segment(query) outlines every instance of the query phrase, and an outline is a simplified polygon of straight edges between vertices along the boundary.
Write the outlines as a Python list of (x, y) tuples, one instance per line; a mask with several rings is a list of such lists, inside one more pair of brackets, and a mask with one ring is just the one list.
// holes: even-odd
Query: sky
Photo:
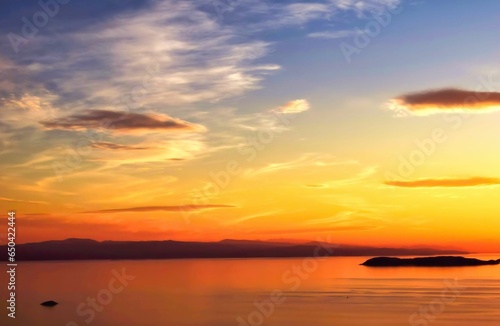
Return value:
[(9, 210), (16, 210), (18, 243), (71, 238), (90, 238), (98, 240), (149, 240), (216, 241), (229, 238), (238, 239), (316, 241), (375, 246), (454, 248), (485, 252), (500, 252), (499, 227), (500, 163), (499, 148), (500, 98), (498, 1), (343, 0), (287, 1), (247, 0), (82, 1), (74, 0), (22, 1), (8, 0), (0, 4), (0, 131), (1, 207), (4, 217)]

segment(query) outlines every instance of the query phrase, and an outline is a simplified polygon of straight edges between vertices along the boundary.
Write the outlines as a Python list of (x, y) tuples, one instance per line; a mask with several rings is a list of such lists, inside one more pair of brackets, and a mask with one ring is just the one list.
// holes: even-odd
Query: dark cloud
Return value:
[(496, 178), (478, 177), (472, 177), (468, 178), (452, 178), (430, 179), (423, 179), (408, 181), (388, 181), (384, 183), (387, 185), (401, 187), (406, 187), (410, 188), (419, 187), (464, 187), (485, 186), (500, 185), (500, 179)]
[(430, 90), (419, 92), (405, 94), (391, 100), (390, 108), (395, 110), (400, 109), (405, 109), (409, 111), (419, 111), (432, 110), (436, 111), (454, 109), (472, 111), (477, 111), (500, 108), (500, 92), (481, 92), (450, 88), (446, 89)]
[(187, 205), (165, 206), (150, 206), (127, 208), (111, 209), (91, 211), (81, 212), (84, 213), (108, 213), (129, 212), (138, 212), (161, 211), (195, 211), (208, 209), (225, 208), (234, 208), (237, 206), (219, 204), (219, 205), (216, 204), (212, 205)]
[(171, 132), (175, 131), (194, 132), (198, 132), (206, 130), (203, 126), (191, 123), (162, 114), (150, 114), (130, 113), (114, 111), (98, 110), (91, 110), (87, 112), (47, 121), (40, 122), (46, 129), (64, 129), (69, 130), (92, 129), (102, 128), (120, 132), (149, 131)]

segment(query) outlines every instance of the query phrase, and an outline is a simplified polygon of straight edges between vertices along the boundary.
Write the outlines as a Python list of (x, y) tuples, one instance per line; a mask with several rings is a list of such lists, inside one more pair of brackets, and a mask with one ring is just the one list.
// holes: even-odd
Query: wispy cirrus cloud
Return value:
[[(213, 15), (200, 9), (197, 3), (165, 0), (145, 2), (140, 5), (89, 4), (79, 10), (70, 11), (51, 22), (51, 29), (57, 32), (57, 36), (40, 33), (14, 56), (6, 38), (0, 41), (0, 68), (4, 78), (0, 83), (0, 120), (6, 124), (1, 133), (0, 152), (11, 151), (20, 152), (24, 144), (14, 143), (27, 142), (29, 137), (44, 138), (31, 153), (35, 155), (49, 149), (61, 148), (62, 139), (69, 147), (80, 140), (84, 129), (98, 129), (107, 133), (91, 144), (92, 148), (107, 150), (114, 166), (117, 161), (142, 163), (191, 158), (203, 151), (206, 156), (227, 145), (217, 143), (212, 134), (198, 135), (206, 130), (205, 123), (199, 119), (193, 122), (187, 117), (200, 108), (193, 105), (203, 103), (209, 107), (223, 99), (239, 96), (250, 90), (258, 89), (264, 77), (280, 69), (278, 65), (262, 61), (272, 45), (255, 37), (243, 38), (234, 33), (233, 27), (221, 24)], [(85, 160), (92, 160), (106, 163), (106, 157), (94, 150)], [(139, 146), (149, 148), (141, 150), (141, 157), (123, 157), (126, 150), (138, 150)], [(58, 150), (51, 159), (64, 163), (66, 151)], [(137, 144), (130, 144), (130, 139), (122, 138), (131, 134), (143, 137)], [(19, 20), (13, 17), (9, 28)], [(109, 129), (105, 125), (106, 120), (112, 120)], [(117, 7), (119, 15), (111, 9)], [(104, 142), (102, 137), (112, 137)]]
[(239, 32), (243, 33), (267, 31), (286, 27), (303, 27), (312, 22), (331, 22), (338, 16), (345, 17), (346, 13), (358, 19), (367, 18), (367, 14), (374, 13), (379, 13), (390, 8), (394, 8), (400, 4), (401, 0), (323, 0), (307, 2), (303, 1), (276, 2), (261, 0), (236, 1), (233, 6), (228, 6), (228, 10), (222, 13), (232, 18), (225, 23), (241, 28)]
[(328, 1), (337, 7), (337, 8), (348, 11), (352, 11), (359, 15), (372, 12), (378, 12), (387, 8), (394, 8), (402, 2), (399, 0), (330, 0)]
[(260, 234), (290, 235), (296, 234), (313, 233), (324, 233), (346, 231), (366, 231), (378, 229), (382, 226), (379, 225), (368, 224), (364, 225), (343, 225), (328, 227), (323, 226), (315, 228), (307, 228), (301, 227), (285, 229), (280, 229), (260, 231), (255, 231), (255, 233)]
[(225, 208), (233, 208), (238, 207), (233, 205), (215, 204), (210, 205), (185, 205), (163, 206), (148, 206), (127, 208), (109, 209), (90, 211), (81, 212), (82, 214), (91, 213), (111, 213), (134, 212), (140, 212), (163, 211), (175, 212), (184, 211), (196, 211), (212, 209)]
[(339, 39), (353, 36), (359, 33), (358, 31), (354, 30), (339, 30), (335, 31), (329, 31), (317, 32), (309, 33), (308, 36), (309, 38), (328, 39)]
[[(331, 188), (336, 188), (344, 186), (349, 186), (361, 183), (366, 183), (368, 179), (369, 179), (377, 172), (378, 166), (367, 166), (363, 167), (361, 171), (355, 173), (352, 177), (344, 178), (333, 180), (324, 181), (320, 183), (306, 184), (305, 187), (310, 188), (318, 189)], [(348, 164), (358, 165), (359, 163), (355, 161), (347, 161)]]
[(14, 199), (10, 198), (0, 197), (0, 201), (10, 202), (25, 203), (30, 204), (43, 205), (47, 205), (47, 203), (42, 201), (34, 201), (26, 200)]
[(468, 178), (450, 178), (428, 179), (422, 179), (407, 181), (386, 181), (385, 184), (391, 186), (412, 188), (425, 187), (468, 187), (491, 186), (495, 186), (500, 185), (500, 178), (482, 177), (470, 177)]
[(306, 153), (293, 160), (275, 163), (270, 163), (266, 165), (259, 168), (253, 169), (248, 169), (243, 175), (247, 177), (289, 170), (310, 166), (323, 167), (327, 166), (359, 164), (357, 161), (353, 160), (337, 159), (329, 156), (316, 153)]
[[(47, 127), (65, 127), (75, 129), (80, 126), (69, 123), (57, 124), (68, 115), (73, 116), (85, 114), (91, 107), (94, 111), (133, 110), (154, 110), (174, 116), (186, 115), (187, 108), (178, 106), (202, 102), (216, 102), (258, 88), (264, 76), (280, 68), (276, 64), (254, 63), (267, 54), (270, 44), (256, 39), (242, 39), (234, 34), (230, 27), (221, 25), (214, 17), (198, 8), (196, 4), (186, 1), (156, 1), (126, 10), (125, 14), (117, 16), (113, 12), (85, 17), (93, 11), (101, 11), (99, 6), (89, 5), (75, 21), (71, 21), (71, 12), (63, 17), (66, 25), (60, 26), (61, 22), (54, 20), (53, 28), (59, 31), (56, 38), (41, 34), (15, 56), (10, 55), (11, 47), (2, 40), (0, 44), (5, 45), (0, 53), (0, 67), (9, 80), (0, 82), (0, 105), (25, 110), (8, 110), (9, 121), (16, 125), (26, 123), (26, 110), (47, 112), (47, 108), (56, 108), (51, 116), (30, 113), (30, 120), (44, 121)], [(1, 110), (2, 119), (6, 112)]]
[(92, 141), (91, 146), (95, 148), (109, 150), (126, 150), (124, 151), (133, 150), (145, 150), (152, 149), (149, 147), (135, 146), (119, 144), (108, 142), (101, 141), (99, 142), (93, 142)]
[[(149, 141), (136, 144), (121, 145), (114, 142), (103, 142), (92, 143), (92, 146), (97, 149), (89, 159), (89, 161), (98, 162), (104, 165), (102, 168), (107, 170), (114, 169), (119, 166), (124, 166), (132, 164), (138, 164), (143, 166), (143, 168), (147, 168), (146, 164), (165, 164), (168, 162), (181, 162), (185, 160), (190, 160), (203, 157), (210, 154), (214, 149), (208, 148), (203, 140), (193, 136), (188, 138), (185, 134), (180, 134), (177, 139), (173, 139), (163, 140), (155, 138)], [(168, 137), (173, 137), (170, 133)], [(130, 155), (133, 150), (134, 155)]]
[(444, 89), (430, 90), (405, 94), (392, 99), (387, 103), (387, 107), (391, 110), (396, 111), (403, 110), (418, 115), (426, 115), (454, 110), (472, 113), (481, 113), (496, 110), (500, 110), (500, 92), (481, 92), (452, 88), (446, 88)]
[(308, 219), (305, 223), (307, 225), (325, 225), (339, 227), (367, 227), (371, 225), (380, 225), (380, 219), (368, 215), (368, 214), (356, 211), (343, 211), (333, 216), (317, 218)]
[(225, 221), (224, 225), (225, 224), (231, 225), (238, 224), (251, 220), (257, 219), (265, 217), (274, 216), (281, 214), (285, 211), (281, 209), (278, 210), (273, 210), (255, 213), (236, 218), (237, 219), (232, 219)]

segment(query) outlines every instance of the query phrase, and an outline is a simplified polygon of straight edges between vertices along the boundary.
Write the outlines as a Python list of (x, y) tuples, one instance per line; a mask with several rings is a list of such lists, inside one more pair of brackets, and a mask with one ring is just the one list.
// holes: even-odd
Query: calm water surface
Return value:
[[(321, 259), (253, 259), (110, 261), (61, 262), (32, 262), (19, 264), (17, 274), (17, 311), (15, 320), (6, 317), (6, 308), (0, 319), (0, 325), (45, 326), (109, 325), (132, 326), (166, 325), (171, 326), (201, 326), (276, 325), (280, 326), (311, 325), (317, 326), (394, 325), (500, 325), (500, 266), (490, 266), (447, 268), (371, 268), (358, 265), (370, 257), (334, 257)], [(52, 309), (38, 305), (47, 300), (55, 300), (60, 304)], [(499, 259), (500, 255), (473, 255), (485, 259)], [(118, 279), (113, 270), (120, 274), (124, 272), (130, 279)], [(96, 298), (94, 307), (86, 300)], [(2, 289), (7, 281), (2, 275)]]

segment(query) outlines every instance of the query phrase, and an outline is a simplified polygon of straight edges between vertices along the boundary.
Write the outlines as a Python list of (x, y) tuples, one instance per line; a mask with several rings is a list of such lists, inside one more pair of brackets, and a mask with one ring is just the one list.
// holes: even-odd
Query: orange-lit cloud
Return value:
[(278, 112), (288, 114), (294, 114), (306, 111), (310, 109), (310, 105), (307, 100), (303, 99), (296, 99), (298, 100), (293, 100), (280, 107), (275, 110)]
[(343, 231), (364, 231), (373, 230), (381, 227), (377, 225), (348, 225), (346, 226), (323, 227), (315, 228), (303, 228), (305, 227), (290, 229), (286, 229), (286, 228), (270, 230), (256, 231), (257, 233), (262, 235), (266, 234), (283, 235), (287, 234), (288, 235), (298, 234), (305, 233), (323, 233)]
[(305, 186), (305, 187), (310, 188), (325, 188), (329, 186), (322, 184), (308, 184), (306, 185)]
[(131, 146), (127, 145), (117, 144), (114, 143), (101, 141), (102, 142), (93, 142), (91, 145), (92, 147), (100, 149), (115, 150), (143, 150), (150, 149), (150, 147)]
[(0, 201), (11, 202), (25, 203), (30, 204), (43, 205), (47, 205), (47, 203), (46, 202), (38, 201), (34, 201), (22, 200), (7, 198), (4, 197), (0, 197)]
[(116, 144), (111, 142), (98, 142), (92, 143), (92, 147), (98, 149), (94, 154), (93, 161), (106, 164), (108, 168), (114, 168), (120, 165), (157, 162), (178, 161), (192, 159), (200, 155), (206, 154), (210, 151), (202, 140), (197, 139), (196, 134), (183, 135), (184, 139), (170, 139), (165, 141), (159, 140), (158, 141), (150, 140), (133, 145)]
[(76, 114), (66, 117), (40, 122), (46, 129), (63, 129), (72, 130), (93, 129), (102, 128), (124, 133), (130, 133), (140, 131), (173, 132), (171, 131), (197, 132), (206, 131), (205, 127), (168, 116), (164, 114), (154, 114), (150, 113), (146, 114), (101, 110), (90, 110), (84, 113)]
[(29, 95), (31, 94), (25, 94), (20, 98), (19, 99), (13, 98), (9, 99), (5, 99), (4, 104), (8, 107), (12, 107), (19, 108), (31, 111), (37, 111), (42, 109), (44, 104), (42, 99), (40, 97)]
[(308, 167), (322, 167), (342, 165), (355, 165), (360, 164), (356, 161), (351, 159), (337, 159), (334, 157), (317, 153), (304, 153), (297, 158), (293, 160), (271, 163), (261, 167), (253, 169), (248, 169), (244, 174), (245, 177), (252, 177), (257, 175), (280, 172), (280, 171), (298, 169)]
[(84, 213), (109, 213), (130, 212), (137, 212), (160, 211), (194, 211), (210, 209), (223, 208), (234, 208), (237, 206), (230, 205), (216, 204), (211, 205), (190, 205), (168, 206), (154, 206), (134, 207), (130, 208), (110, 209), (91, 211), (81, 212)]
[(451, 88), (446, 89), (430, 90), (419, 92), (405, 94), (391, 100), (387, 105), (389, 109), (398, 112), (404, 111), (419, 115), (426, 115), (451, 110), (458, 110), (468, 112), (482, 112), (494, 110), (500, 110), (500, 92), (483, 92), (473, 91)]
[(384, 183), (387, 185), (401, 187), (406, 187), (410, 188), (417, 187), (466, 187), (485, 186), (500, 185), (500, 179), (496, 178), (476, 177), (472, 177), (468, 178), (453, 178), (431, 179), (423, 179), (408, 181), (388, 181)]

